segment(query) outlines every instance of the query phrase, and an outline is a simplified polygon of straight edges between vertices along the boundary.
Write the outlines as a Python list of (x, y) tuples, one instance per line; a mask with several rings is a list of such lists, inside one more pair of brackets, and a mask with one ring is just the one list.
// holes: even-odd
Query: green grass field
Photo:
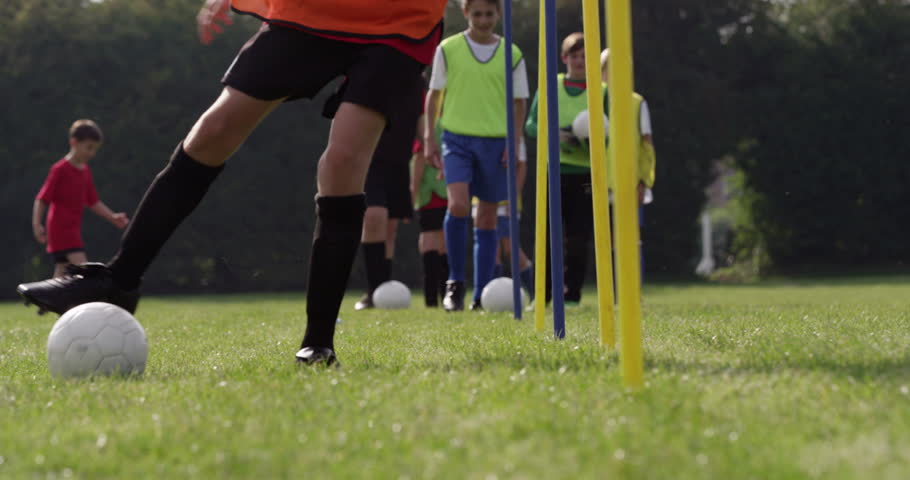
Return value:
[(499, 479), (516, 478), (788, 479), (819, 478), (910, 479), (910, 277), (885, 277), (854, 280), (780, 281), (750, 286), (663, 285), (645, 288), (643, 308), (647, 387), (633, 394), (622, 390), (616, 353), (599, 348), (593, 295), (589, 292), (582, 307), (567, 311), (568, 338), (561, 342), (534, 331), (532, 318), (519, 323), (504, 314), (446, 314), (417, 307), (403, 312), (353, 312), (353, 295), (346, 300), (336, 341), (342, 369), (297, 369), (292, 360), (304, 328), (304, 295), (252, 295), (145, 299), (137, 316), (149, 335), (150, 355), (146, 374), (139, 378), (56, 381), (48, 375), (44, 347), (54, 317), (42, 317), (16, 303), (0, 304), (0, 478), (408, 478)]

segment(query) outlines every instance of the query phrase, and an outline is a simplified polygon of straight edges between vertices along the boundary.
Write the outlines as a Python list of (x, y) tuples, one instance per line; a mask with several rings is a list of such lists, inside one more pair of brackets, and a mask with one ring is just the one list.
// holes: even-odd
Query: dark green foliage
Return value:
[(910, 206), (905, 193), (910, 177), (910, 142), (899, 128), (910, 104), (910, 7), (899, 2), (860, 2), (852, 6), (831, 7), (808, 18), (796, 11), (786, 29), (773, 25), (757, 26), (752, 36), (740, 36), (731, 43), (740, 55), (735, 85), (745, 112), (743, 136), (751, 139), (737, 160), (753, 198), (751, 215), (774, 264), (779, 268), (819, 265), (863, 266), (874, 265), (905, 268), (910, 256), (906, 233), (910, 218)]
[[(697, 221), (713, 161), (732, 154), (742, 170), (753, 227), (739, 244), (764, 242), (772, 259), (780, 265), (806, 263), (906, 262), (910, 256), (903, 234), (910, 219), (910, 204), (903, 193), (909, 179), (908, 138), (897, 129), (910, 105), (910, 16), (901, 2), (858, 2), (852, 6), (826, 0), (807, 1), (786, 11), (760, 0), (642, 0), (633, 2), (636, 60), (636, 89), (649, 100), (659, 162), (654, 204), (647, 208), (643, 235), (647, 270), (651, 273), (686, 274), (692, 270), (698, 251)], [(220, 91), (218, 80), (259, 22), (242, 17), (209, 47), (198, 44), (194, 18), (200, 2), (177, 0), (116, 0), (94, 1), (6, 0), (0, 6), (0, 159), (0, 210), (8, 259), (0, 267), (0, 297), (10, 297), (16, 282), (45, 277), (52, 269), (40, 246), (30, 237), (31, 204), (50, 165), (66, 153), (66, 131), (72, 120), (85, 117), (97, 120), (107, 140), (91, 166), (101, 196), (114, 210), (132, 212), (153, 176), (163, 167), (173, 149)], [(278, 109), (234, 156), (204, 202), (174, 236), (146, 276), (148, 291), (201, 290), (266, 290), (303, 288), (312, 227), (316, 164), (325, 142), (329, 122), (319, 116), (321, 102), (295, 102)], [(514, 38), (525, 54), (532, 91), (537, 89), (537, 1), (514, 1)], [(105, 260), (114, 252), (120, 233), (88, 213), (83, 231), (90, 259)], [(416, 225), (401, 228), (395, 274), (412, 285), (417, 279)], [(581, 27), (581, 2), (559, 2), (559, 39)], [(448, 34), (465, 26), (455, 1), (449, 5)], [(523, 245), (531, 252), (531, 208), (524, 221)], [(526, 205), (533, 205), (533, 160), (525, 194)], [(363, 285), (359, 261), (351, 285)]]
[[(6, 114), (0, 117), (4, 184), (0, 206), (11, 260), (0, 267), (0, 276), (8, 287), (0, 295), (7, 296), (17, 281), (47, 277), (52, 268), (28, 229), (32, 202), (50, 165), (65, 154), (67, 129), (72, 121), (85, 116), (99, 122), (107, 140), (91, 165), (101, 198), (114, 209), (132, 212), (152, 178), (165, 164), (174, 148), (221, 89), (218, 81), (239, 48), (258, 26), (257, 22), (242, 17), (211, 45), (203, 46), (195, 38), (196, 1), (108, 1), (101, 3), (23, 1), (16, 14), (3, 18), (0, 39), (0, 90)], [(231, 161), (201, 206), (175, 234), (147, 275), (145, 285), (149, 291), (172, 291), (177, 287), (196, 289), (277, 289), (302, 287), (311, 234), (316, 164), (326, 138), (329, 122), (319, 116), (320, 103), (299, 102), (285, 106), (268, 119)], [(86, 213), (83, 231), (90, 259), (105, 260), (114, 252), (120, 233), (90, 213)]]

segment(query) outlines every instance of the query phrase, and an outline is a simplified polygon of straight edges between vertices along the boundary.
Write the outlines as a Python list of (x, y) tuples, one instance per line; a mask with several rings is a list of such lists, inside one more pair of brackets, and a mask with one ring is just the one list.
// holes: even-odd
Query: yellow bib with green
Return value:
[[(507, 136), (504, 56), (504, 40), (501, 38), (493, 56), (487, 62), (480, 62), (475, 56), (469, 45), (465, 33), (460, 33), (444, 40), (441, 45), (446, 64), (447, 83), (442, 115), (440, 121), (444, 130), (461, 135), (481, 137), (501, 138)], [(522, 58), (521, 50), (513, 44), (512, 48), (513, 60), (513, 69), (518, 65)]]

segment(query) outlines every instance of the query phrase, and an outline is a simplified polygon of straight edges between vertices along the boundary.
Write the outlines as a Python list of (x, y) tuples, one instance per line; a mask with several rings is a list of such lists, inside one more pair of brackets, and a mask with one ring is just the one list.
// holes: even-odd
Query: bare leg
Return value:
[(465, 181), (447, 184), (448, 204), (448, 210), (449, 214), (455, 217), (466, 217), (470, 215), (469, 185)]
[(363, 193), (366, 176), (372, 156), (386, 122), (384, 117), (377, 112), (362, 106), (346, 102), (341, 105), (336, 115), (329, 134), (329, 143), (319, 162), (317, 178), (318, 192), (319, 196), (336, 196), (359, 195)]
[(184, 140), (184, 149), (189, 156), (201, 164), (213, 167), (222, 165), (239, 147), (265, 117), (280, 104), (283, 100), (267, 101), (259, 100), (230, 87), (225, 87), (218, 98), (198, 120)]
[(430, 251), (436, 251), (442, 254), (445, 254), (445, 245), (443, 231), (441, 230), (434, 231), (422, 232), (419, 236), (419, 251), (421, 254)]
[(496, 230), (497, 210), (497, 203), (491, 202), (479, 201), (477, 207), (477, 215), (475, 219), (475, 228), (483, 230)]
[(384, 242), (386, 241), (388, 218), (388, 208), (377, 206), (370, 206), (365, 210), (363, 230), (361, 241), (364, 243)]
[(123, 237), (120, 249), (109, 264), (115, 282), (123, 289), (130, 290), (137, 288), (142, 276), (171, 235), (185, 218), (195, 209), (220, 171), (227, 158), (238, 148), (263, 118), (279, 104), (281, 100), (271, 101), (258, 100), (230, 87), (225, 87), (220, 95), (207, 111), (199, 118), (180, 147), (175, 151), (168, 166), (157, 176), (148, 189)]

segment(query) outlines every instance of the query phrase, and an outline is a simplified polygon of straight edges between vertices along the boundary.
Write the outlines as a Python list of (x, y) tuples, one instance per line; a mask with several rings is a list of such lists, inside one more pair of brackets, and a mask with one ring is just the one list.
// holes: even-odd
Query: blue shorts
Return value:
[(502, 161), (506, 139), (466, 136), (444, 131), (442, 135), (442, 152), (444, 163), (444, 173), (447, 184), (462, 182), (469, 184), (470, 195), (486, 202), (497, 203), (507, 199), (507, 170)]

